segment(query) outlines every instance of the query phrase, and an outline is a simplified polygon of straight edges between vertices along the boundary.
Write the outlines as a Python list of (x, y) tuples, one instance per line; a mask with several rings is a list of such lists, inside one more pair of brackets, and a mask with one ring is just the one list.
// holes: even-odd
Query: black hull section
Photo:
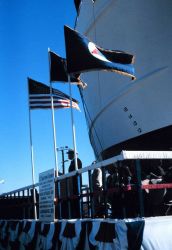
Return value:
[(102, 155), (103, 159), (107, 159), (120, 154), (122, 150), (131, 150), (135, 151), (144, 150), (153, 150), (157, 151), (172, 150), (172, 126), (169, 126), (164, 128), (150, 132), (140, 136), (123, 142), (115, 145), (109, 148), (102, 152)]

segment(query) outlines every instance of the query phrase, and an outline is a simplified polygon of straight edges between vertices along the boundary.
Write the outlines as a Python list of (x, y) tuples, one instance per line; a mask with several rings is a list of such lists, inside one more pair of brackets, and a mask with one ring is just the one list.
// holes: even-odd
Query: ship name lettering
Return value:
[(139, 128), (136, 130), (140, 133), (143, 131), (141, 130), (143, 129)]
[(137, 122), (135, 120), (133, 123), (134, 126), (137, 126)]
[[(134, 120), (134, 118), (132, 114), (130, 113), (128, 116), (128, 117), (131, 121), (134, 127), (136, 127), (138, 133), (142, 133), (142, 129), (139, 127), (137, 126), (139, 126), (136, 120)], [(130, 110), (125, 106), (123, 109), (124, 112), (128, 112)]]

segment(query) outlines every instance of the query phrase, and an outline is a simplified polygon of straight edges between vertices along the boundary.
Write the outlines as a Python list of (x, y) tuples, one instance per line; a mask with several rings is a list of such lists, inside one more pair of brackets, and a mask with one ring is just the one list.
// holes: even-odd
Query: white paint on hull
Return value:
[(132, 0), (128, 1), (124, 0), (97, 0), (93, 8), (92, 0), (85, 0), (83, 2), (76, 29), (85, 34), (99, 46), (109, 49), (117, 49), (126, 51), (135, 55), (136, 59), (135, 67), (137, 80), (133, 82), (128, 78), (114, 73), (100, 72), (83, 73), (82, 77), (87, 82), (88, 86), (83, 93), (92, 120), (89, 125), (89, 130), (94, 139), (98, 153), (114, 145), (148, 132), (171, 125), (172, 125), (172, 82), (171, 78), (172, 68), (172, 48), (171, 44), (172, 38), (172, 0), (147, 0), (143, 1), (139, 0)]

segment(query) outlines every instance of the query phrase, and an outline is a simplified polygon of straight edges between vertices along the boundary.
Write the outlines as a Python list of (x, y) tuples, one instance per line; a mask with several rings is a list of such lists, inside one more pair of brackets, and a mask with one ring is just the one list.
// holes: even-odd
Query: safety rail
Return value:
[[(0, 218), (3, 219), (27, 219), (34, 218), (34, 208), (33, 191), (33, 185), (29, 185), (22, 188), (11, 191), (0, 195)], [(35, 207), (36, 205), (38, 212), (39, 210), (39, 195), (37, 190), (36, 195), (36, 202)], [(37, 182), (34, 186), (36, 188), (40, 185)]]
[[(55, 178), (55, 187), (56, 193), (54, 203), (56, 210), (55, 217), (56, 219), (85, 218), (110, 217), (114, 218), (141, 217), (149, 215), (147, 210), (151, 211), (145, 207), (146, 196), (149, 192), (152, 196), (154, 189), (158, 195), (158, 190), (164, 190), (164, 194), (168, 189), (172, 189), (172, 183), (142, 184), (141, 169), (142, 160), (167, 160), (172, 159), (172, 151), (122, 151), (120, 155), (111, 158), (91, 165), (75, 171), (56, 177)], [(34, 205), (33, 202), (33, 184), (10, 192), (4, 193), (0, 195), (0, 217), (3, 219), (21, 219), (33, 218), (34, 215), (33, 210)], [(107, 167), (119, 165), (126, 162), (134, 166), (135, 182), (133, 183), (121, 183), (113, 187), (108, 187), (107, 182)], [(102, 176), (101, 179), (102, 185), (99, 190), (94, 190), (93, 173), (95, 169), (101, 169)], [(164, 202), (164, 206), (168, 207), (163, 211), (163, 215), (170, 212), (171, 202)], [(72, 178), (74, 182), (77, 178), (77, 192), (71, 192)], [(87, 173), (88, 183), (82, 186), (82, 175)], [(153, 204), (151, 215), (162, 215), (154, 211), (158, 208)], [(38, 188), (36, 203), (37, 210), (39, 210), (39, 190)], [(36, 189), (40, 186), (38, 182), (34, 186)], [(120, 211), (112, 213), (115, 209)], [(115, 203), (115, 197), (116, 199), (116, 206), (112, 203)]]

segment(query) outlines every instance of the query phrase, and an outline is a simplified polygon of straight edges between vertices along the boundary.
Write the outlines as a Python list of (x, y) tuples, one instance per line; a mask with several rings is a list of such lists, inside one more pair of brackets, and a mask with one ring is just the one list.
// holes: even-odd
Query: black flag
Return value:
[(66, 48), (67, 64), (67, 69), (69, 73), (78, 73), (95, 70), (106, 70), (115, 72), (132, 77), (132, 79), (135, 79), (134, 72), (133, 61), (134, 63), (134, 56), (125, 52), (121, 51), (113, 50), (107, 50), (99, 47), (82, 35), (76, 31), (66, 26), (64, 27), (65, 37)]
[(74, 0), (75, 6), (77, 13), (78, 14), (79, 13), (80, 5), (82, 0)]
[[(68, 78), (67, 67), (66, 59), (61, 57), (55, 53), (49, 50), (50, 69), (50, 82), (68, 82)], [(70, 77), (70, 82), (74, 84), (80, 85), (83, 88), (85, 88), (86, 84), (80, 79), (80, 74), (71, 74)]]
[[(29, 103), (30, 109), (50, 109), (51, 107), (51, 94), (50, 87), (44, 84), (34, 80), (28, 78), (29, 99)], [(53, 88), (52, 91), (53, 100), (53, 104), (55, 109), (62, 108), (70, 108), (70, 97), (62, 92), (58, 90)], [(74, 99), (72, 99), (72, 107), (78, 109), (79, 111), (78, 101)]]

